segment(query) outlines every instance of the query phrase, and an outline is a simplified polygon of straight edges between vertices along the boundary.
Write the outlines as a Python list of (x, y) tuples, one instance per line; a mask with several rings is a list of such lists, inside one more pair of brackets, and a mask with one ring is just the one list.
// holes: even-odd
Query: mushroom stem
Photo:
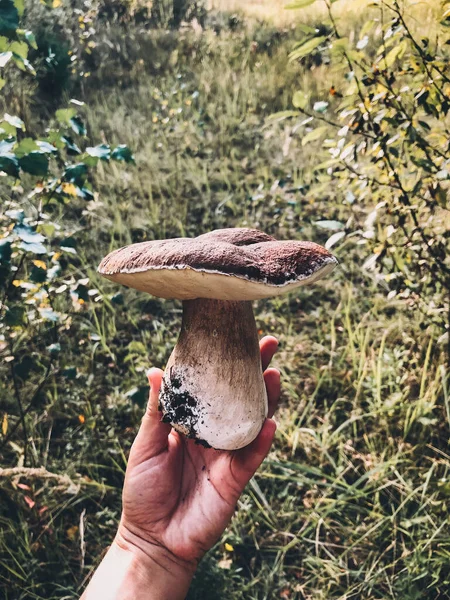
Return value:
[(267, 397), (263, 377), (258, 339), (251, 301), (225, 301), (205, 299), (184, 300), (182, 326), (179, 338), (166, 367), (159, 400), (164, 422), (170, 422), (175, 429), (215, 449), (233, 450), (246, 446), (257, 436), (267, 415)]

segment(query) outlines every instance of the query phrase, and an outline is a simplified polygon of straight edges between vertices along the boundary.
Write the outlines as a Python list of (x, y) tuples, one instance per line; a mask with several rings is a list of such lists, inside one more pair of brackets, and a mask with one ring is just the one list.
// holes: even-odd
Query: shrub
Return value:
[[(448, 115), (450, 107), (450, 64), (448, 57), (450, 3), (445, 1), (436, 20), (434, 39), (417, 34), (411, 24), (405, 7), (400, 0), (372, 2), (376, 12), (361, 28), (357, 39), (345, 38), (333, 16), (332, 6), (328, 5), (329, 19), (324, 30), (309, 28), (308, 35), (291, 51), (290, 60), (307, 62), (312, 69), (318, 61), (332, 63), (335, 81), (327, 97), (312, 98), (301, 89), (294, 94), (293, 105), (306, 116), (303, 145), (322, 141), (323, 152), (315, 169), (321, 186), (327, 178), (330, 186), (347, 207), (352, 220), (329, 238), (328, 246), (356, 243), (367, 246), (366, 272), (372, 273), (390, 296), (406, 299), (411, 308), (416, 307), (425, 313), (429, 324), (435, 323), (442, 331), (441, 342), (448, 341), (448, 291), (450, 287), (449, 221), (450, 147), (448, 140)], [(370, 216), (361, 222), (360, 206), (372, 206)], [(293, 8), (306, 5), (300, 0)]]
[[(2, 449), (21, 426), (24, 440), (24, 464), (28, 459), (26, 415), (38, 408), (42, 390), (51, 377), (54, 383), (67, 376), (64, 363), (59, 361), (61, 346), (77, 325), (77, 316), (90, 311), (91, 302), (99, 299), (98, 291), (93, 293), (77, 251), (77, 241), (82, 228), (84, 207), (95, 198), (88, 173), (101, 161), (133, 162), (130, 149), (122, 145), (112, 148), (106, 142), (95, 146), (88, 145), (86, 128), (77, 111), (83, 103), (73, 100), (70, 107), (56, 111), (56, 117), (41, 137), (31, 134), (20, 117), (6, 113), (0, 120), (0, 172), (4, 186), (12, 189), (0, 215), (0, 284), (2, 291), (0, 310), (0, 333), (1, 349), (5, 358), (0, 369), (4, 407)], [(37, 49), (36, 39), (30, 30), (19, 30), (20, 2), (4, 0), (1, 7), (2, 61), (4, 69), (14, 63), (23, 70), (36, 73), (28, 58), (28, 48)], [(10, 423), (7, 415), (14, 415)]]

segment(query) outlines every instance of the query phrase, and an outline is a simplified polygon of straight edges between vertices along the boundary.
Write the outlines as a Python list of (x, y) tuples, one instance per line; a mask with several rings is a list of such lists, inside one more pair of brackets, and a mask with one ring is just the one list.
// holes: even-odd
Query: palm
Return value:
[[(269, 449), (275, 427), (272, 421), (267, 421), (257, 439), (249, 446), (238, 451), (219, 451), (205, 448), (179, 434), (163, 423), (155, 412), (161, 372), (154, 372), (149, 410), (131, 452), (125, 482), (123, 500), (123, 521), (125, 526), (136, 532), (147, 541), (161, 545), (178, 558), (188, 561), (197, 561), (216, 541), (231, 518), (240, 494)], [(279, 393), (279, 373), (272, 368), (264, 373), (269, 399), (269, 417), (273, 414)], [(276, 340), (266, 337), (261, 344), (263, 368), (267, 366), (276, 349)]]

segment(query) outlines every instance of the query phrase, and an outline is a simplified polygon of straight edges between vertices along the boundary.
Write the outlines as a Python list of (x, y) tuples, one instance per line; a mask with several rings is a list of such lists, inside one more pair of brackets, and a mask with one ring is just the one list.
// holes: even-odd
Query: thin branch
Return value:
[(33, 468), (21, 467), (14, 467), (12, 468), (0, 468), (0, 480), (3, 478), (12, 478), (10, 479), (25, 477), (28, 479), (41, 479), (54, 481), (58, 484), (57, 487), (65, 491), (78, 491), (81, 486), (101, 488), (102, 492), (110, 490), (114, 490), (117, 489), (113, 486), (86, 479), (82, 476), (77, 474), (77, 479), (75, 480), (70, 477), (66, 474), (59, 474), (50, 472), (44, 467)]
[[(385, 5), (397, 15), (401, 22), (408, 36), (419, 54), (423, 64), (426, 72), (431, 82), (440, 96), (445, 100), (446, 100), (445, 96), (435, 82), (432, 74), (428, 67), (428, 62), (425, 54), (408, 27), (405, 21), (402, 13), (398, 5), (397, 0), (394, 0), (394, 7), (384, 2)], [(450, 79), (443, 73), (434, 65), (432, 66), (440, 75), (447, 83), (450, 83)]]
[[(414, 210), (410, 210), (410, 213), (415, 226), (428, 250), (431, 257), (435, 260), (441, 271), (445, 274), (447, 278), (450, 277), (450, 268), (441, 259), (436, 253), (433, 248), (428, 237), (421, 227)], [(404, 188), (400, 178), (389, 156), (389, 150), (383, 137), (378, 138), (383, 152), (383, 160), (387, 165), (394, 178), (401, 192), (401, 199), (403, 204), (411, 208), (410, 202), (408, 194)], [(364, 107), (365, 99), (360, 86), (361, 86), (359, 79), (355, 73), (354, 76), (358, 90), (358, 94)], [(351, 60), (347, 53), (343, 52), (350, 70), (354, 72), (352, 61)], [(369, 110), (366, 109), (366, 113), (373, 129), (374, 124), (372, 116)]]

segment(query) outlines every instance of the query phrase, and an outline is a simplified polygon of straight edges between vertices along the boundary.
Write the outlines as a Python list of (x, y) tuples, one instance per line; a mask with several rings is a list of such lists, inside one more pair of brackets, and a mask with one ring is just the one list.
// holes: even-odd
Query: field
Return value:
[[(318, 100), (336, 83), (336, 73), (325, 63), (314, 69), (287, 59), (301, 33), (296, 24), (318, 24), (323, 12), (284, 11), (281, 2), (234, 3), (213, 0), (207, 22), (173, 31), (147, 30), (132, 23), (113, 24), (96, 39), (98, 56), (90, 73), (75, 90), (64, 91), (58, 100), (32, 89), (0, 101), (5, 112), (20, 111), (25, 122), (41, 129), (57, 108), (66, 107), (73, 96), (86, 103), (79, 108), (91, 143), (127, 144), (134, 152), (136, 165), (99, 162), (92, 177), (95, 199), (56, 207), (55, 223), (68, 223), (78, 253), (69, 286), (88, 277), (93, 295), (64, 309), (71, 321), (49, 326), (43, 342), (18, 332), (17, 355), (43, 356), (57, 328), (61, 349), (39, 390), (25, 380), (15, 381), (26, 404), (35, 395), (34, 405), (27, 415), (27, 442), (20, 427), (11, 438), (7, 433), (20, 416), (7, 364), (2, 371), (0, 410), (3, 427), (0, 443), (0, 597), (6, 600), (73, 598), (80, 593), (114, 535), (121, 508), (121, 494), (127, 454), (141, 418), (147, 390), (145, 372), (150, 365), (164, 367), (177, 337), (181, 310), (178, 302), (157, 299), (104, 282), (95, 271), (99, 260), (113, 248), (141, 240), (196, 235), (221, 227), (256, 227), (280, 239), (309, 239), (324, 245), (336, 231), (364, 229), (376, 205), (368, 198), (348, 204), (345, 187), (332, 187), (316, 173), (329, 132), (305, 145), (299, 121), (273, 118), (276, 113), (291, 111), (293, 94), (300, 88)], [(437, 599), (450, 597), (449, 455), (450, 397), (445, 328), (431, 315), (436, 297), (427, 297), (428, 313), (406, 293), (392, 293), (366, 262), (372, 253), (362, 237), (345, 236), (332, 247), (341, 264), (328, 279), (289, 295), (254, 303), (259, 334), (275, 334), (281, 343), (274, 364), (282, 373), (282, 398), (274, 447), (243, 496), (229, 529), (200, 565), (188, 599)], [(340, 17), (347, 36), (357, 36), (371, 9), (362, 2), (345, 2)], [(420, 7), (423, 30), (433, 31), (433, 7)], [(5, 202), (17, 200), (20, 190), (0, 184)], [(3, 359), (11, 352), (2, 345)]]

